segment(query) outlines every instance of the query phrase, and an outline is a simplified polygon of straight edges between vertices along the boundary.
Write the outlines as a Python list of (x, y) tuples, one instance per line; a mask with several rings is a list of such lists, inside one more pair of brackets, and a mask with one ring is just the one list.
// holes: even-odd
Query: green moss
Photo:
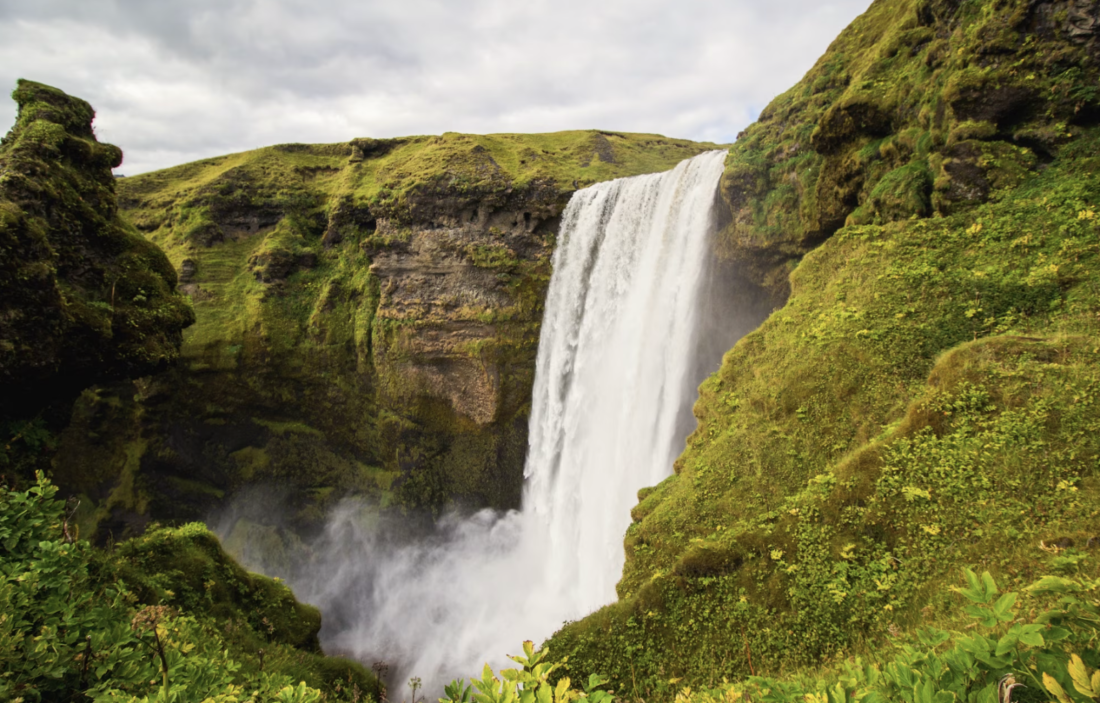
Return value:
[(0, 260), (0, 416), (31, 416), (50, 402), (72, 397), (96, 380), (132, 377), (163, 369), (177, 358), (181, 331), (195, 319), (189, 304), (175, 292), (176, 274), (165, 256), (118, 216), (112, 168), (122, 162), (119, 148), (96, 141), (91, 124), (94, 113), (88, 103), (45, 85), (21, 80), (12, 96), (20, 106), (16, 123), (0, 144)]
[(122, 577), (144, 602), (156, 602), (179, 607), (196, 614), (209, 614), (225, 621), (244, 621), (262, 639), (318, 652), (317, 634), (320, 628), (320, 614), (315, 608), (297, 602), (287, 585), (267, 577), (248, 573), (228, 557), (215, 537), (202, 524), (194, 523), (177, 528), (154, 528), (140, 537), (121, 544), (114, 555)]
[(279, 580), (247, 572), (227, 555), (215, 537), (200, 523), (174, 528), (154, 527), (139, 538), (121, 543), (108, 560), (113, 577), (126, 583), (139, 602), (170, 606), (212, 624), (229, 646), (229, 654), (251, 672), (267, 671), (283, 673), (331, 695), (353, 699), (353, 686), (363, 695), (380, 696), (379, 682), (358, 663), (322, 655), (316, 640), (321, 618), (317, 609), (297, 601), (288, 587)]
[(302, 434), (315, 436), (321, 438), (325, 437), (323, 432), (299, 422), (281, 422), (266, 420), (259, 418), (253, 418), (254, 422), (267, 428), (276, 434), (281, 436), (290, 433)]
[[(41, 476), (29, 491), (13, 491), (0, 486), (0, 530), (6, 536), (2, 564), (5, 635), (0, 652), (4, 664), (2, 682), (4, 698), (69, 699), (76, 693), (89, 698), (105, 695), (136, 700), (184, 693), (194, 699), (233, 698), (242, 694), (261, 701), (305, 694), (333, 701), (381, 700), (382, 692), (377, 680), (356, 663), (324, 657), (317, 649), (318, 611), (296, 601), (288, 589), (278, 581), (247, 573), (225, 555), (212, 535), (200, 524), (171, 529), (155, 527), (141, 539), (123, 543), (106, 552), (74, 537), (70, 505), (55, 499), (57, 489)], [(154, 638), (144, 624), (158, 628)]]
[[(721, 188), (731, 216), (723, 234), (723, 255), (742, 264), (749, 275), (770, 290), (777, 304), (786, 297), (785, 268), (845, 224), (879, 223), (958, 211), (994, 198), (998, 189), (1011, 187), (1064, 143), (1067, 122), (1087, 123), (1099, 108), (1095, 57), (1074, 37), (1069, 17), (1049, 15), (1023, 2), (998, 3), (879, 0), (845, 30), (800, 83), (771, 103), (732, 148)], [(937, 192), (930, 193), (922, 162), (928, 161)]]

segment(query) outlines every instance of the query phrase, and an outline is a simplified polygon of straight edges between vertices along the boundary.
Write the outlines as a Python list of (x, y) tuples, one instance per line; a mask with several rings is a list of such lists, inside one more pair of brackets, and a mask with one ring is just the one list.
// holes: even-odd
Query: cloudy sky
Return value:
[[(245, 0), (0, 0), (0, 85), (6, 93), (20, 76), (54, 85), (94, 104), (98, 138), (122, 146), (126, 156), (120, 173), (134, 174), (205, 157), (286, 142), (339, 142), (358, 136), (382, 137), (445, 132), (534, 132), (589, 128), (650, 132), (691, 139), (730, 142), (772, 98), (798, 80), (844, 26), (866, 9), (871, 0)], [(0, 100), (3, 132), (14, 122), (15, 104)]]

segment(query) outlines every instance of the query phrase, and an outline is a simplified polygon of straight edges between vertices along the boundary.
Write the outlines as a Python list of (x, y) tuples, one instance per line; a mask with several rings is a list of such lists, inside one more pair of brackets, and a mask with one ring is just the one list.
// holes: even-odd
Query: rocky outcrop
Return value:
[(787, 273), (796, 261), (846, 224), (878, 224), (952, 213), (987, 202), (1054, 157), (1076, 128), (1096, 122), (1100, 95), (1092, 78), (1100, 57), (1096, 4), (1076, 0), (1011, 2), (993, 12), (953, 0), (921, 0), (917, 2), (878, 2), (842, 33), (802, 81), (771, 103), (732, 148), (721, 191), (729, 213), (721, 251), (757, 282), (769, 288), (777, 304), (788, 296)]
[(298, 528), (314, 524), (345, 494), (372, 495), (380, 504), (430, 512), (451, 505), (518, 507), (539, 326), (559, 216), (575, 188), (601, 180), (667, 168), (712, 146), (654, 136), (572, 131), (553, 135), (443, 136), (385, 140), (360, 139), (336, 145), (286, 145), (218, 158), (127, 179), (120, 184), (126, 216), (177, 263), (198, 320), (184, 338), (181, 367), (138, 384), (85, 393), (58, 451), (59, 482), (83, 497), (102, 536), (137, 531), (150, 519), (201, 519), (241, 492), (263, 491), (271, 515), (282, 505)]
[(89, 103), (42, 84), (21, 80), (13, 94), (19, 110), (16, 123), (0, 145), (0, 425), (7, 434), (0, 456), (2, 472), (9, 452), (28, 438), (28, 422), (56, 403), (64, 404), (91, 384), (161, 372), (177, 359), (183, 329), (195, 319), (190, 306), (176, 291), (176, 274), (166, 255), (142, 236), (118, 214), (112, 168), (121, 164), (122, 152), (116, 147), (98, 142), (92, 130), (93, 111)]

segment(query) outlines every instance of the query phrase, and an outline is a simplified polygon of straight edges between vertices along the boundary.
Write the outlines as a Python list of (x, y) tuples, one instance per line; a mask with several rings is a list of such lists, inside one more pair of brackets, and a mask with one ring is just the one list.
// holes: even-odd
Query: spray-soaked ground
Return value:
[[(562, 625), (614, 600), (624, 558), (622, 542), (638, 490), (666, 478), (691, 428), (690, 409), (700, 379), (717, 367), (721, 352), (758, 320), (714, 307), (720, 297), (709, 277), (716, 188), (726, 153), (717, 150), (684, 162), (671, 172), (617, 180), (577, 191), (565, 211), (542, 325), (533, 400), (523, 508), (518, 512), (443, 518), (431, 533), (410, 540), (405, 526), (378, 517), (375, 510), (348, 501), (330, 517), (324, 536), (304, 550), (310, 561), (278, 567), (301, 599), (319, 606), (325, 616), (322, 638), (327, 652), (353, 656), (367, 664), (380, 660), (392, 663), (391, 680), (399, 686), (411, 676), (421, 676), (430, 695), (453, 677), (478, 675), (486, 661), (497, 667), (526, 640), (542, 641)], [(229, 543), (247, 564), (272, 569), (271, 549), (238, 528)], [(235, 525), (224, 519), (219, 530), (226, 538)]]

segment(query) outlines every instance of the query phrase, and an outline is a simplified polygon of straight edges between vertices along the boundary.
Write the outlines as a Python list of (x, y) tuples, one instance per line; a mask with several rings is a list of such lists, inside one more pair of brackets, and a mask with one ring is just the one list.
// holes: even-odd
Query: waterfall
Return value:
[[(471, 517), (446, 516), (430, 538), (411, 544), (398, 538), (403, 526), (385, 521), (363, 506), (347, 503), (332, 516), (307, 572), (290, 579), (299, 596), (321, 608), (326, 624), (322, 636), (327, 650), (369, 662), (381, 659), (401, 663), (390, 679), (399, 686), (412, 675), (422, 677), (430, 697), (452, 678), (479, 674), (485, 662), (499, 667), (527, 638), (539, 642), (564, 624), (614, 600), (624, 560), (623, 539), (638, 490), (668, 477), (691, 424), (686, 422), (700, 377), (700, 349), (707, 346), (696, 334), (708, 266), (717, 182), (724, 168), (725, 151), (712, 151), (684, 162), (670, 172), (615, 180), (577, 191), (563, 214), (539, 344), (522, 510), (503, 514), (485, 510)], [(727, 335), (705, 361), (705, 373), (715, 370), (719, 354), (736, 339)]]
[(545, 540), (547, 597), (570, 619), (613, 601), (624, 559), (623, 539), (638, 490), (668, 477), (685, 438), (676, 431), (681, 408), (694, 400), (697, 381), (691, 377), (698, 299), (709, 250), (716, 185), (724, 167), (725, 152), (716, 150), (683, 162), (671, 172), (616, 180), (576, 192), (565, 212), (543, 321), (536, 370), (523, 510), (528, 534)]

